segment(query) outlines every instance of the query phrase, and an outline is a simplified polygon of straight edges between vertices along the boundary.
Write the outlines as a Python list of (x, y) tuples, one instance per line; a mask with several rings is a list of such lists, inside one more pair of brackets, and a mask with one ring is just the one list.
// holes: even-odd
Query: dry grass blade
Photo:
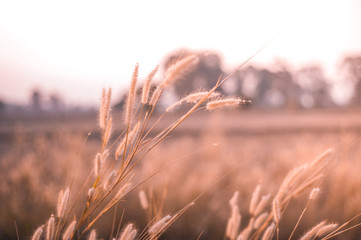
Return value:
[(159, 67), (160, 66), (156, 66), (156, 67), (148, 76), (143, 86), (142, 93), (142, 98), (141, 100), (143, 105), (149, 104), (148, 103), (150, 89), (150, 86), (151, 82), (155, 75)]
[(158, 238), (168, 227), (186, 211), (192, 206), (194, 205), (194, 202), (188, 203), (185, 207), (180, 210), (169, 219), (167, 219), (163, 221), (165, 224), (159, 224), (162, 226), (157, 226), (161, 228), (155, 230), (158, 230), (152, 234), (150, 238), (150, 240), (158, 239)]
[(140, 124), (140, 122), (138, 122), (134, 127), (129, 133), (129, 134), (125, 136), (118, 146), (115, 152), (115, 158), (117, 158), (122, 154), (123, 150), (125, 150), (126, 145), (132, 142), (136, 136), (139, 130)]
[(35, 232), (32, 237), (31, 240), (40, 240), (41, 236), (43, 232), (43, 226), (40, 226)]
[(338, 227), (338, 224), (329, 224), (323, 227), (316, 233), (316, 237), (322, 237), (330, 233)]
[(139, 66), (140, 65), (136, 64), (133, 74), (131, 82), (127, 100), (126, 105), (125, 122), (128, 127), (130, 126), (132, 115), (135, 98), (136, 92), (136, 85), (138, 77), (138, 70)]
[(72, 238), (74, 231), (77, 221), (75, 220), (73, 220), (68, 226), (65, 231), (63, 235), (63, 240), (70, 240)]
[[(122, 186), (120, 188), (114, 198), (112, 198), (108, 204), (98, 213), (82, 232), (82, 235), (92, 227), (98, 219), (102, 216), (110, 209), (120, 200), (131, 190), (129, 190), (130, 186), (130, 182), (126, 183)], [(102, 199), (104, 200), (107, 195)], [(100, 204), (99, 202), (98, 204)], [(109, 195), (109, 192), (108, 193)], [(95, 208), (96, 210), (96, 207)]]
[(138, 194), (141, 206), (144, 209), (148, 209), (149, 204), (148, 203), (147, 197), (144, 191), (145, 190), (140, 190)]
[(288, 239), (290, 240), (292, 237), (299, 224), (307, 209), (312, 199), (309, 198), (309, 199), (306, 205), (298, 219), (296, 224), (292, 231), (292, 232), (289, 237)]
[(275, 226), (274, 222), (273, 224), (272, 222), (271, 224), (266, 230), (262, 238), (262, 240), (267, 240), (271, 239), (271, 237), (273, 233)]
[(252, 215), (254, 215), (256, 209), (258, 204), (259, 198), (261, 187), (261, 186), (262, 185), (258, 184), (252, 194), (252, 195), (249, 208), (249, 213)]
[(96, 230), (93, 229), (90, 234), (88, 238), (88, 240), (96, 240), (97, 234), (96, 235)]
[(249, 237), (251, 234), (253, 230), (254, 226), (254, 221), (255, 221), (253, 217), (252, 217), (249, 222), (248, 226), (244, 229), (241, 232), (237, 237), (237, 239), (249, 239)]
[(167, 223), (171, 218), (171, 217), (172, 216), (168, 215), (164, 217), (163, 218), (156, 222), (152, 225), (150, 227), (148, 231), (150, 235), (152, 238), (158, 235), (161, 231), (166, 225)]
[(273, 202), (273, 204), (272, 208), (274, 221), (278, 226), (278, 224), (280, 220), (281, 215), (278, 201), (276, 199)]
[(254, 223), (254, 228), (257, 229), (264, 223), (267, 218), (269, 214), (270, 213), (265, 212), (265, 213), (260, 214), (256, 219)]
[(239, 194), (239, 193), (237, 190), (233, 195), (229, 202), (229, 203), (231, 207), (231, 215), (229, 219), (228, 220), (226, 230), (226, 236), (230, 238), (231, 239), (236, 239), (236, 238), (238, 234), (239, 228), (241, 224), (241, 217), (238, 205), (237, 205)]
[(173, 111), (174, 108), (186, 102), (189, 103), (194, 103), (200, 100), (205, 97), (206, 97), (209, 99), (214, 98), (219, 96), (220, 94), (216, 92), (214, 92), (209, 95), (209, 94), (208, 90), (207, 92), (197, 92), (190, 94), (187, 96), (181, 99), (167, 108), (165, 112), (169, 112)]
[(106, 128), (103, 134), (102, 147), (102, 151), (104, 151), (104, 149), (108, 142), (112, 132), (112, 117), (109, 117), (109, 119), (107, 123)]
[(324, 166), (329, 162), (328, 156), (330, 156), (333, 151), (332, 149), (328, 149), (322, 153), (318, 158), (309, 164), (304, 164), (296, 168), (289, 173), (286, 177), (282, 183), (280, 188), (275, 198), (281, 206), (290, 199), (290, 198), (303, 191), (310, 186), (323, 177)]
[(268, 195), (262, 196), (262, 197), (257, 206), (255, 210), (255, 216), (257, 216), (262, 212), (269, 202), (271, 196), (269, 193)]
[(237, 204), (238, 200), (239, 193), (237, 190), (233, 195), (229, 202), (231, 209), (231, 215), (227, 222), (226, 233), (225, 235), (231, 239), (236, 239), (237, 236), (239, 231), (239, 228), (241, 224), (241, 217), (239, 208)]
[(103, 185), (103, 188), (108, 191), (112, 188), (116, 175), (116, 174), (115, 170), (112, 170), (109, 174), (105, 181)]
[(313, 189), (310, 194), (309, 197), (310, 200), (314, 200), (318, 195), (320, 191), (320, 188), (316, 187), (318, 188), (313, 188)]
[(336, 232), (332, 234), (330, 234), (327, 236), (321, 239), (325, 239), (324, 240), (332, 238), (343, 233), (355, 228), (359, 226), (361, 226), (361, 223), (357, 223), (359, 224), (356, 224), (348, 228), (341, 231)]
[(234, 98), (228, 98), (226, 99), (221, 99), (209, 102), (207, 104), (206, 108), (209, 110), (220, 109), (218, 108), (234, 107), (238, 106), (241, 104), (251, 103), (249, 102), (251, 101), (242, 99)]
[(182, 74), (186, 71), (198, 61), (198, 57), (195, 55), (190, 55), (188, 56), (183, 58), (178, 61), (170, 66), (167, 70), (164, 77), (164, 81), (161, 84), (164, 88), (169, 86), (170, 85), (176, 80), (181, 77)]
[(326, 221), (321, 221), (321, 222), (312, 228), (301, 237), (300, 240), (309, 240), (313, 239), (313, 238), (321, 228), (322, 228), (326, 225)]
[(57, 214), (59, 218), (63, 218), (64, 216), (68, 201), (69, 197), (69, 188), (68, 188), (63, 192), (62, 190), (59, 194), (57, 209)]
[(120, 236), (119, 240), (132, 240), (136, 237), (137, 231), (134, 227), (131, 223), (127, 225), (123, 230)]
[(209, 92), (207, 91), (205, 92), (197, 92), (190, 94), (179, 101), (183, 102), (194, 103), (198, 101), (206, 96), (208, 97), (206, 98), (214, 98), (220, 96), (220, 93), (216, 92), (212, 92), (209, 96)]
[(360, 225), (361, 224), (357, 224), (345, 230), (340, 230), (349, 224), (354, 220), (357, 218), (359, 218), (361, 215), (361, 213), (360, 213), (356, 215), (347, 221), (330, 233), (325, 237), (322, 239), (329, 239), (344, 232), (349, 230), (350, 229), (354, 228)]
[(95, 177), (99, 177), (100, 175), (102, 164), (102, 155), (101, 153), (97, 153), (95, 159), (94, 167), (94, 171)]
[(99, 124), (100, 128), (104, 130), (106, 128), (109, 117), (110, 111), (110, 103), (112, 92), (111, 88), (109, 88), (107, 92), (105, 88), (103, 88), (102, 93), (101, 101), (101, 105), (99, 113)]
[(153, 94), (150, 100), (149, 105), (150, 105), (154, 108), (158, 102), (160, 97), (164, 90), (164, 86), (162, 85), (158, 85), (154, 92), (153, 93)]
[(236, 206), (237, 206), (238, 199), (239, 195), (239, 192), (237, 191), (235, 191), (232, 197), (229, 202), (229, 203), (231, 207)]
[(55, 231), (55, 219), (53, 214), (51, 214), (51, 216), (48, 221), (47, 225), (46, 236), (46, 240), (53, 240)]
[[(281, 212), (284, 208), (287, 203), (295, 196), (300, 193), (304, 191), (323, 178), (323, 173), (325, 170), (325, 166), (329, 163), (330, 159), (328, 157), (334, 152), (333, 149), (329, 148), (319, 155), (315, 160), (310, 163), (306, 163), (302, 165), (295, 168), (288, 173), (282, 182), (276, 195), (274, 199), (278, 201), (278, 206)], [(260, 233), (265, 229), (267, 224), (271, 221), (274, 214), (273, 212), (267, 219), (265, 223), (260, 228), (255, 238), (259, 237)], [(310, 202), (309, 200), (301, 216), (302, 217)], [(293, 234), (292, 232), (290, 238), (291, 238)], [(298, 223), (296, 223), (297, 228)], [(293, 228), (293, 233), (295, 230)], [(300, 217), (298, 221), (300, 221)]]

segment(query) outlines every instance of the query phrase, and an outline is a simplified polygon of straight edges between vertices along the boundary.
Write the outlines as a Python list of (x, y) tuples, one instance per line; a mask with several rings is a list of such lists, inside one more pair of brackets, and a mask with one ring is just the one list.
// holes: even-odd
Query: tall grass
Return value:
[[(93, 171), (88, 177), (81, 190), (76, 195), (72, 202), (68, 201), (72, 186), (68, 186), (59, 193), (56, 220), (56, 226), (53, 233), (48, 233), (46, 237), (52, 236), (53, 239), (62, 239), (82, 238), (88, 235), (95, 223), (105, 214), (117, 204), (130, 192), (137, 188), (142, 182), (134, 183), (133, 178), (136, 173), (136, 166), (143, 160), (147, 153), (168, 136), (175, 128), (195, 111), (217, 88), (219, 83), (212, 89), (201, 97), (190, 110), (154, 137), (148, 138), (148, 123), (164, 90), (180, 77), (183, 73), (193, 66), (198, 59), (197, 55), (189, 55), (170, 66), (164, 75), (164, 79), (151, 94), (149, 90), (149, 84), (156, 71), (151, 72), (143, 88), (141, 101), (136, 100), (136, 88), (138, 77), (138, 64), (134, 69), (124, 113), (125, 129), (116, 142), (109, 144), (113, 121), (112, 120), (110, 104), (112, 91), (103, 89), (99, 114), (99, 126), (102, 132), (102, 142), (99, 151), (95, 157)], [(139, 233), (137, 238), (148, 239), (157, 239), (167, 228), (173, 222), (190, 207), (195, 203), (191, 202), (172, 215), (163, 216), (156, 216), (150, 220), (148, 230)], [(136, 235), (134, 230), (124, 230), (126, 237), (115, 234), (115, 238), (133, 239)], [(83, 205), (83, 209), (80, 213), (75, 211), (76, 205)], [(39, 239), (41, 235), (40, 230), (33, 235), (33, 239)], [(80, 195), (84, 193), (88, 194), (84, 203)], [(238, 100), (237, 104), (244, 103)], [(94, 239), (94, 234), (89, 235)]]
[[(163, 91), (168, 87), (197, 62), (197, 55), (190, 55), (173, 64), (164, 75), (164, 80), (158, 84), (154, 91), (150, 92), (150, 84), (157, 71), (157, 67), (149, 75), (143, 87), (142, 96), (137, 97), (136, 88), (138, 80), (138, 64), (134, 69), (123, 118), (124, 128), (120, 136), (112, 136), (113, 122), (111, 103), (112, 90), (103, 88), (98, 123), (101, 132), (101, 142), (92, 160), (87, 162), (93, 166), (83, 183), (77, 189), (74, 175), (68, 175), (66, 184), (58, 194), (55, 214), (50, 212), (48, 220), (34, 232), (31, 239), (96, 239), (100, 235), (96, 228), (101, 225), (102, 220), (112, 212), (115, 214), (107, 237), (118, 239), (159, 239), (171, 225), (182, 216), (188, 218), (194, 229), (202, 225), (187, 214), (190, 208), (201, 208), (208, 200), (205, 196), (211, 193), (217, 184), (222, 185), (229, 177), (233, 181), (235, 172), (244, 167), (242, 162), (231, 165), (231, 170), (203, 169), (203, 176), (190, 176), (193, 168), (202, 168), (201, 163), (193, 163), (186, 168), (179, 168), (170, 174), (169, 168), (175, 163), (171, 156), (166, 156), (165, 152), (156, 152), (162, 160), (153, 159), (152, 150), (156, 150), (161, 144), (176, 128), (192, 114), (199, 110), (210, 110), (244, 104), (248, 101), (238, 98), (223, 98), (215, 91), (226, 78), (219, 80), (215, 87), (208, 91), (194, 93), (176, 102), (173, 107), (184, 103), (193, 103), (186, 112), (158, 133), (151, 133), (155, 126), (165, 119), (171, 108), (167, 109), (152, 125), (151, 120)], [(225, 217), (229, 213), (228, 220), (218, 221), (218, 227), (226, 239), (283, 239), (285, 235), (290, 239), (302, 236), (301, 239), (332, 238), (357, 225), (346, 220), (343, 224), (328, 223), (324, 221), (302, 234), (298, 231), (310, 205), (316, 200), (316, 189), (322, 188), (327, 172), (331, 171), (331, 163), (335, 158), (334, 149), (328, 148), (312, 161), (300, 163), (283, 176), (278, 187), (270, 187), (270, 183), (257, 185), (249, 198), (249, 206), (246, 212), (244, 203), (240, 206), (239, 196), (251, 188), (244, 189), (234, 184), (230, 184), (235, 192), (229, 202), (230, 209), (223, 200), (228, 196), (223, 195), (218, 201)], [(186, 199), (181, 206), (170, 211), (165, 200), (169, 195), (166, 187), (161, 187), (157, 184), (151, 184), (153, 179), (160, 176), (167, 176), (171, 179), (167, 182), (171, 188), (172, 180), (178, 181), (179, 188), (173, 188), (173, 204), (177, 207), (176, 201)], [(295, 198), (305, 192), (310, 194), (305, 206), (297, 216), (296, 220), (290, 224), (286, 221), (288, 212), (292, 212)], [(133, 215), (126, 209), (131, 209), (133, 203), (144, 211), (144, 223), (142, 228), (134, 223), (123, 220), (124, 214)], [(135, 194), (140, 200), (132, 203), (124, 200)], [(271, 170), (265, 168), (261, 174), (265, 179)], [(213, 237), (200, 230), (198, 237)], [(76, 172), (83, 170), (72, 164), (70, 168)], [(222, 161), (229, 156), (220, 154), (218, 161)], [(182, 185), (190, 185), (188, 191), (182, 191)], [(245, 173), (241, 179), (254, 177)], [(117, 208), (123, 208), (123, 214), (118, 214)], [(221, 171), (216, 174), (210, 174), (209, 171)], [(233, 147), (222, 143), (222, 147)], [(204, 219), (205, 223), (215, 219)], [(212, 218), (203, 212), (205, 218)], [(285, 224), (293, 227), (284, 228)], [(207, 144), (212, 147), (218, 144)], [(169, 234), (168, 238), (176, 238)], [(176, 232), (170, 234), (177, 236)], [(222, 168), (222, 163), (217, 164)], [(246, 199), (244, 195), (240, 199)]]

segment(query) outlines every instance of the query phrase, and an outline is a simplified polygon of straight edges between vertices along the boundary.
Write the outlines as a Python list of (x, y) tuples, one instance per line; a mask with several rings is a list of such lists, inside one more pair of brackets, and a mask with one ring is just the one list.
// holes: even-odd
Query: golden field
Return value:
[(39, 111), (29, 115), (1, 118), (1, 175), (3, 179), (0, 183), (1, 212), (0, 225), (2, 238), (41, 240), (102, 239), (128, 240), (141, 239), (219, 239), (242, 240), (298, 239), (302, 240), (325, 239), (352, 239), (360, 237), (358, 230), (361, 214), (359, 189), (361, 181), (359, 176), (360, 162), (360, 112), (356, 110), (262, 111), (249, 108), (250, 99), (224, 96), (218, 89), (232, 74), (218, 80), (212, 89), (190, 93), (166, 108), (161, 109), (163, 93), (196, 64), (200, 58), (193, 53), (169, 65), (161, 82), (152, 87), (151, 82), (157, 71), (157, 66), (148, 76), (141, 88), (137, 89), (138, 71), (139, 65), (135, 66), (129, 91), (119, 113), (112, 104), (112, 88), (102, 90), (99, 113), (60, 115), (43, 114)]
[[(341, 225), (361, 212), (360, 202), (361, 198), (360, 156), (361, 112), (357, 110), (319, 110), (291, 112), (287, 111), (261, 111), (249, 109), (209, 112), (202, 111), (193, 114), (143, 157), (134, 157), (140, 162), (132, 169), (135, 175), (132, 179), (134, 188), (92, 226), (99, 238), (108, 239), (130, 222), (137, 226), (139, 239), (142, 230), (147, 228), (154, 219), (173, 214), (194, 200), (194, 205), (186, 209), (165, 231), (159, 238), (164, 239), (225, 239), (227, 221), (231, 215), (230, 199), (235, 191), (239, 192), (238, 204), (242, 218), (240, 229), (246, 228), (250, 219), (249, 206), (256, 185), (261, 184), (260, 194), (274, 197), (288, 172), (293, 168), (312, 161), (329, 147), (334, 149), (323, 169), (323, 176), (306, 189), (289, 200), (279, 221), (279, 233), (273, 235), (273, 239), (288, 239), (308, 201), (308, 197), (313, 187), (319, 187), (320, 191), (316, 199), (309, 204), (296, 229), (292, 239), (298, 239), (313, 226), (325, 219), (330, 223), (337, 223)], [(40, 118), (1, 119), (1, 174), (2, 178), (0, 190), (1, 207), (0, 230), (0, 239), (17, 239), (17, 226), (20, 239), (30, 238), (36, 229), (47, 221), (51, 213), (55, 214), (59, 191), (71, 185), (69, 202), (85, 202), (84, 196), (77, 198), (78, 193), (84, 193), (91, 184), (87, 183), (87, 178), (92, 176), (95, 155), (101, 147), (102, 141), (96, 113), (85, 116), (63, 116)], [(122, 115), (114, 111), (113, 119), (114, 129), (108, 145), (112, 152), (115, 148), (114, 144), (124, 128)], [(183, 114), (173, 113), (166, 116), (148, 135), (152, 138)], [(360, 237), (360, 230), (356, 227), (331, 239), (356, 239)], [(151, 206), (143, 210), (138, 195), (143, 189)], [(74, 204), (70, 218), (79, 218), (81, 207)], [(148, 124), (150, 128), (160, 115), (154, 114)], [(343, 229), (359, 224), (357, 218)], [(272, 212), (271, 200), (264, 211)]]

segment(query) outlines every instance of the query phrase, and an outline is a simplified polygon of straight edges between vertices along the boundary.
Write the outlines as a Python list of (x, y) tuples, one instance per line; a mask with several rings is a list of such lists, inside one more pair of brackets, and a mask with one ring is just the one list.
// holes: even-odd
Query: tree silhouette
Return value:
[[(200, 89), (211, 89), (216, 83), (219, 77), (224, 73), (221, 67), (221, 59), (219, 55), (215, 53), (208, 53), (206, 54), (198, 54), (199, 58), (197, 65), (193, 67), (193, 69), (184, 75), (183, 78), (175, 82), (174, 87), (174, 92), (177, 97), (181, 98), (188, 94)], [(164, 64), (166, 68), (171, 64), (189, 54), (193, 54), (196, 53), (186, 50), (180, 50), (167, 57)], [(221, 88), (218, 91), (224, 92)]]
[(41, 111), (42, 109), (42, 103), (43, 99), (41, 98), (43, 98), (41, 93), (39, 89), (34, 89), (31, 94), (30, 105), (31, 103), (32, 110), (37, 111)]
[(354, 93), (351, 99), (351, 105), (354, 106), (360, 106), (361, 104), (361, 56), (349, 56), (344, 59), (341, 66), (342, 70), (346, 71), (347, 76), (346, 80), (351, 81), (354, 86)]
[(293, 79), (293, 74), (284, 66), (280, 66), (278, 70), (271, 70), (263, 68), (257, 68), (253, 66), (249, 66), (249, 67), (241, 71), (238, 75), (239, 86), (238, 87), (240, 95), (245, 96), (252, 99), (253, 106), (260, 108), (297, 108), (299, 104), (298, 103), (299, 87), (295, 83)]
[(301, 87), (302, 91), (301, 96), (301, 104), (305, 107), (309, 108), (314, 107), (328, 107), (333, 106), (333, 102), (330, 93), (330, 84), (326, 79), (320, 66), (314, 65), (316, 66), (311, 66), (305, 67), (299, 70), (296, 74), (297, 83)]

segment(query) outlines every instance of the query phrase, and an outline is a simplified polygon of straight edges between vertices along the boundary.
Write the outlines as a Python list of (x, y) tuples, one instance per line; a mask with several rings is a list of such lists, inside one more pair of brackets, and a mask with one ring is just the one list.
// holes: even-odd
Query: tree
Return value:
[(43, 99), (41, 98), (43, 98), (41, 93), (39, 89), (34, 89), (31, 94), (30, 105), (31, 103), (32, 110), (37, 111), (41, 111), (42, 109), (42, 103)]
[[(224, 73), (221, 67), (221, 59), (219, 55), (215, 53), (209, 53), (205, 54), (198, 54), (199, 60), (197, 64), (193, 68), (193, 69), (184, 75), (183, 78), (175, 82), (174, 87), (174, 92), (177, 97), (181, 98), (188, 94), (200, 89), (211, 89), (216, 83), (219, 77), (224, 74)], [(167, 57), (164, 64), (166, 68), (171, 64), (189, 54), (194, 54), (194, 52), (186, 50), (180, 50)], [(223, 92), (221, 88), (217, 91)]]
[(302, 91), (301, 98), (301, 104), (305, 107), (309, 108), (314, 107), (328, 107), (333, 106), (333, 102), (330, 93), (330, 85), (323, 73), (323, 69), (319, 66), (315, 65), (316, 66), (311, 66), (305, 67), (299, 70), (296, 74), (297, 83), (301, 87)]
[(341, 66), (341, 69), (345, 71), (346, 75), (346, 81), (351, 81), (354, 87), (354, 91), (353, 95), (351, 99), (351, 105), (356, 106), (360, 106), (361, 104), (361, 56), (349, 56), (344, 59)]

